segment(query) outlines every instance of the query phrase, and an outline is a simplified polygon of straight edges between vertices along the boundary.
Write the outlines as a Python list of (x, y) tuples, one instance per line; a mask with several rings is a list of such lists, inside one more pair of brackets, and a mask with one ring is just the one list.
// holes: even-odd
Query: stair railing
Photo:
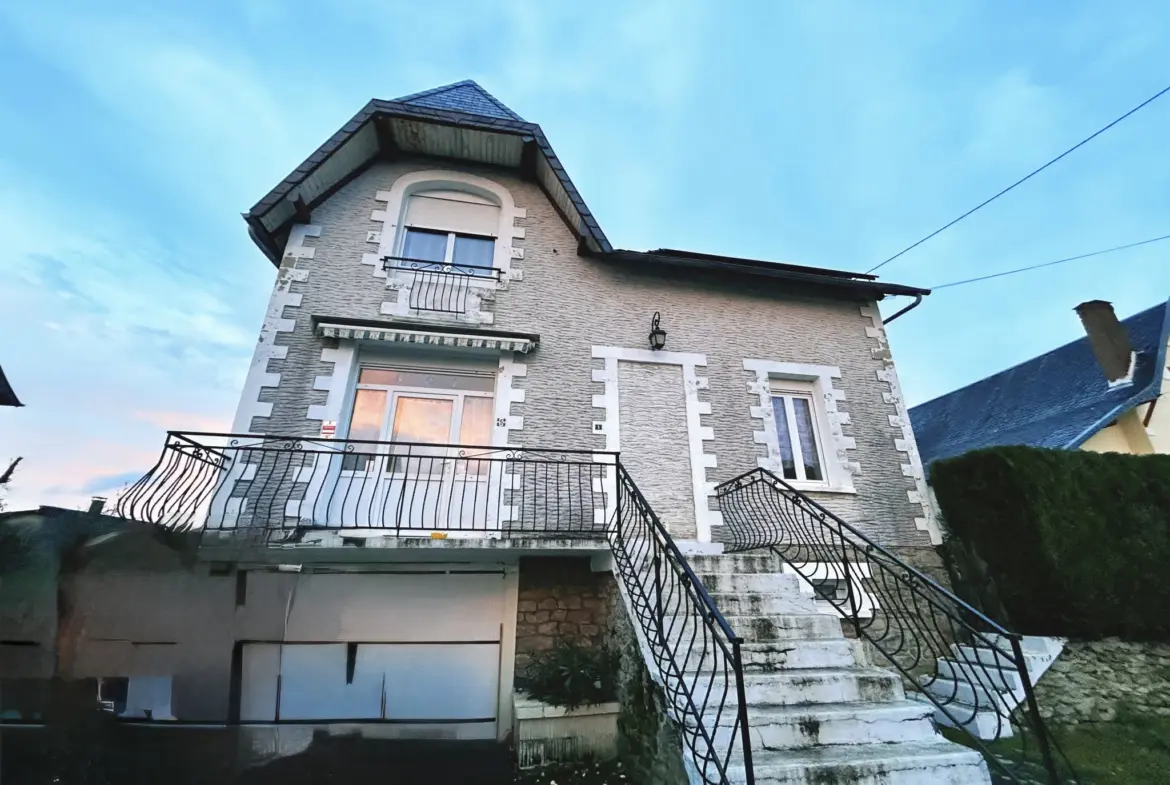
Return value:
[(736, 635), (675, 543), (619, 460), (616, 465), (616, 496), (609, 536), (616, 572), (622, 582), (664, 692), (669, 715), (674, 720), (702, 783), (724, 785), (731, 782), (729, 772), (742, 763), (745, 783), (754, 784), (741, 650), (742, 639)]
[[(768, 549), (813, 587), (818, 599), (830, 603), (854, 631), (902, 675), (904, 683), (935, 706), (937, 719), (963, 733), (970, 745), (980, 750), (1003, 781), (1025, 784), (1043, 776), (1050, 785), (1078, 782), (1075, 772), (1047, 730), (1041, 717), (1024, 654), (1021, 635), (1010, 632), (768, 470), (758, 468), (715, 487), (730, 542), (727, 552)], [(1018, 750), (992, 751), (981, 736), (996, 740), (1019, 734)], [(1026, 746), (1029, 730), (1039, 748), (1040, 764), (1033, 762)], [(939, 673), (944, 659), (948, 674)]]

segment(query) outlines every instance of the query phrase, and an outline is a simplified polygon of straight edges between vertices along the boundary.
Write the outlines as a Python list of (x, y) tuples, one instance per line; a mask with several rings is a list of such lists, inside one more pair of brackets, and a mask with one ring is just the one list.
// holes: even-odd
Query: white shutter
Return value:
[(424, 228), (443, 231), (494, 237), (498, 236), (499, 222), (499, 206), (472, 202), (461, 199), (448, 198), (446, 194), (438, 195), (431, 193), (411, 196), (408, 205), (406, 220), (406, 227)]

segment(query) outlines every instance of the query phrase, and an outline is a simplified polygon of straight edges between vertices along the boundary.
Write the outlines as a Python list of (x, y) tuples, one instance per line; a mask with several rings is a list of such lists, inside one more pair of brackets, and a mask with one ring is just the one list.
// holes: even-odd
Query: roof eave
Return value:
[[(559, 160), (539, 125), (519, 120), (486, 117), (452, 110), (444, 110), (374, 99), (323, 144), (287, 177), (260, 200), (244, 215), (254, 241), (274, 264), (279, 265), (282, 252), (278, 237), (294, 221), (290, 217), (271, 229), (264, 225), (263, 217), (283, 201), (293, 195), (302, 183), (328, 161), (330, 157), (369, 123), (397, 118), (420, 121), (430, 124), (518, 136), (535, 142), (545, 163), (563, 190), (576, 216), (566, 215), (559, 205), (557, 210), (587, 248), (596, 252), (609, 252), (612, 247)], [(306, 205), (311, 210), (327, 199), (336, 188), (329, 188)], [(380, 138), (375, 158), (387, 155)], [(536, 178), (542, 189), (552, 197), (547, 184)]]
[(820, 287), (844, 290), (851, 293), (880, 298), (889, 295), (922, 296), (929, 295), (931, 290), (873, 280), (846, 278), (839, 271), (809, 272), (793, 270), (792, 266), (770, 267), (768, 263), (726, 258), (698, 258), (670, 256), (649, 252), (616, 250), (600, 256), (624, 262), (647, 262), (672, 266), (697, 268), (767, 277)]

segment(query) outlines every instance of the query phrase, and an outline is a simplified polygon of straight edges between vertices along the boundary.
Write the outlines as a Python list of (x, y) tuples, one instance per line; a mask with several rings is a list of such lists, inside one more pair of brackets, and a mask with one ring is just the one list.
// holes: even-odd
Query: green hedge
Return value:
[(1021, 633), (1090, 639), (1117, 636), (1130, 640), (1170, 640), (1170, 455), (1136, 456), (1014, 447), (976, 451), (931, 465), (931, 481), (951, 537), (958, 540), (951, 552), (963, 552), (986, 564), (987, 576), (994, 582), (995, 606), (1001, 606), (1008, 624)]

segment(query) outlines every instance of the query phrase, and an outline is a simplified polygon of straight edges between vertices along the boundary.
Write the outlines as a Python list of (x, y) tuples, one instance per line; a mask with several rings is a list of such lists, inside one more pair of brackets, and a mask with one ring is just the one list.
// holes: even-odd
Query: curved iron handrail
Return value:
[(616, 567), (658, 673), (668, 706), (702, 782), (717, 785), (731, 782), (730, 771), (742, 764), (746, 784), (753, 785), (754, 780), (741, 651), (742, 638), (736, 635), (660, 520), (619, 460), (616, 467), (617, 482), (614, 518), (609, 537)]
[(819, 598), (828, 603), (903, 676), (905, 684), (923, 695), (953, 727), (965, 733), (1002, 777), (1023, 784), (1013, 766), (1025, 764), (993, 753), (979, 735), (1003, 738), (1030, 731), (1035, 735), (1050, 785), (1078, 780), (1069, 762), (1055, 745), (1040, 716), (1023, 649), (1021, 635), (1009, 631), (774, 474), (761, 467), (716, 486), (716, 493), (731, 542), (728, 552), (769, 549), (813, 587)]

